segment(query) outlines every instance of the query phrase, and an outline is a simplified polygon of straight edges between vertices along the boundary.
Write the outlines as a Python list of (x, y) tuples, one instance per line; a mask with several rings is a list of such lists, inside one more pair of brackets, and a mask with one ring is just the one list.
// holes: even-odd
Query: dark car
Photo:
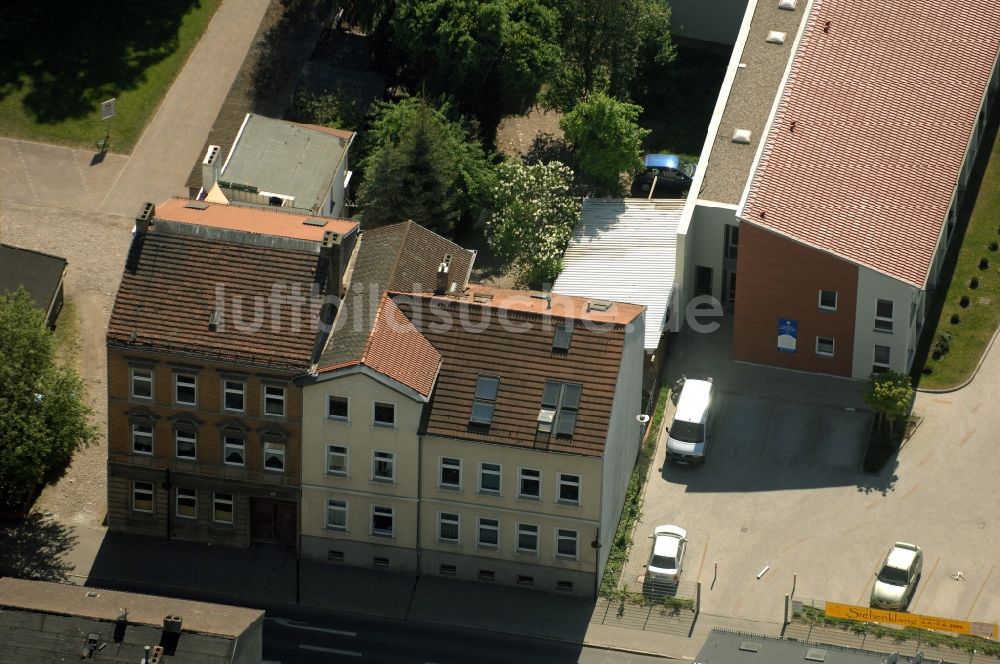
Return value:
[(690, 188), (695, 168), (694, 164), (683, 161), (679, 156), (671, 154), (647, 154), (644, 161), (645, 171), (636, 178), (632, 186), (632, 196), (643, 198), (674, 198), (684, 196)]

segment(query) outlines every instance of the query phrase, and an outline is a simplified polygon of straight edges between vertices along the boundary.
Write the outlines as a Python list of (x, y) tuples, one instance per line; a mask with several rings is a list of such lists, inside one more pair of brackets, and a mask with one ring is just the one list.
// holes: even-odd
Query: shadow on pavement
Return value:
[(52, 581), (65, 581), (73, 568), (72, 564), (64, 560), (64, 556), (75, 547), (78, 538), (70, 528), (38, 513), (32, 513), (23, 519), (0, 522), (0, 574), (32, 579)]

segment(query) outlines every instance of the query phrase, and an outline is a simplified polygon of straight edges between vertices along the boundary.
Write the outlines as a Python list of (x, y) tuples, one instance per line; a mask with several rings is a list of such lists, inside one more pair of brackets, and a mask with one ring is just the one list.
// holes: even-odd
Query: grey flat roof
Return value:
[[(746, 40), (738, 61), (746, 66), (737, 69), (722, 116), (708, 159), (703, 182), (696, 198), (734, 205), (738, 204), (749, 179), (753, 162), (761, 140), (779, 87), (785, 72), (800, 25), (806, 14), (807, 0), (799, 0), (795, 9), (791, 11), (779, 9), (777, 0), (758, 0)], [(751, 132), (750, 144), (733, 143), (732, 139), (735, 129), (745, 129)], [(766, 39), (770, 31), (786, 32), (784, 45), (768, 44)]]
[(49, 307), (62, 279), (67, 263), (66, 259), (39, 252), (0, 244), (0, 294), (16, 291), (22, 284), (35, 305), (45, 310)]
[(293, 207), (318, 212), (325, 202), (325, 197), (349, 146), (349, 140), (328, 132), (285, 121), (250, 114), (220, 176), (220, 180), (257, 187), (261, 191), (295, 197)]
[[(792, 641), (771, 637), (733, 632), (714, 629), (710, 633), (704, 645), (695, 659), (695, 664), (809, 664), (813, 662), (821, 662), (825, 664), (883, 664), (886, 654), (849, 648)], [(908, 664), (909, 658), (900, 656), (898, 660), (899, 664)], [(811, 653), (815, 657), (807, 658)]]

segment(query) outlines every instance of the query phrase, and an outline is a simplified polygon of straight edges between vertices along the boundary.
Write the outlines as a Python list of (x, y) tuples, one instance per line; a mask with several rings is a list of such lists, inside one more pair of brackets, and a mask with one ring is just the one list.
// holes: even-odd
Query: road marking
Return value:
[(782, 548), (782, 553), (787, 553), (791, 549), (813, 538), (811, 536), (807, 536), (793, 541)]
[(302, 650), (312, 651), (360, 658), (363, 654), (360, 652), (337, 649), (301, 644), (298, 646)]
[(864, 606), (863, 602), (865, 601), (866, 595), (870, 595), (869, 589), (869, 585), (876, 576), (883, 561), (883, 557), (880, 556), (873, 571), (865, 585), (861, 595), (859, 597), (855, 604), (859, 606)]
[(933, 577), (941, 557), (937, 557), (930, 571), (926, 577), (921, 572), (920, 586), (917, 591), (911, 602), (911, 606), (916, 604), (918, 599), (923, 593), (928, 583), (928, 579)]
[(268, 616), (266, 619), (289, 628), (327, 633), (341, 636), (356, 637), (356, 632), (311, 626), (301, 622), (275, 617)]
[(907, 499), (921, 487), (921, 483), (917, 483), (902, 496), (903, 500)]
[(970, 608), (965, 617), (966, 620), (968, 620), (986, 585), (986, 584), (993, 572), (995, 567), (995, 563), (990, 569), (983, 581), (979, 589), (976, 594), (972, 604)]
[(961, 447), (967, 442), (976, 431), (977, 429), (973, 428), (968, 431), (964, 437), (958, 442), (958, 446)]

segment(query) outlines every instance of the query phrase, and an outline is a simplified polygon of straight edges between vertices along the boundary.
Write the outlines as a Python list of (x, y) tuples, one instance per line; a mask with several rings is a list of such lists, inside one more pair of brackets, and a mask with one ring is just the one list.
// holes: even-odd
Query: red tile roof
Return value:
[[(304, 240), (322, 241), (324, 233), (330, 231), (345, 235), (357, 229), (359, 224), (354, 220), (317, 217), (281, 212), (276, 209), (256, 208), (244, 206), (217, 204), (180, 198), (173, 198), (156, 206), (155, 218), (170, 221)], [(318, 225), (305, 224), (306, 220), (315, 220)]]
[(418, 330), (387, 295), (383, 293), (363, 355), (359, 360), (346, 362), (339, 365), (319, 368), (320, 373), (350, 366), (364, 365), (409, 387), (426, 397), (430, 396), (441, 362), (441, 355)]
[[(465, 299), (487, 303), (494, 307), (523, 312), (529, 312), (569, 319), (625, 324), (633, 320), (647, 308), (645, 306), (605, 300), (590, 297), (574, 296), (552, 293), (498, 288), (476, 283), (470, 283), (463, 294)], [(603, 311), (602, 303), (610, 305)]]
[(811, 11), (742, 213), (743, 219), (923, 288), (925, 284), (980, 107), (1000, 46), (1000, 0), (947, 3), (925, 0), (814, 0)]

